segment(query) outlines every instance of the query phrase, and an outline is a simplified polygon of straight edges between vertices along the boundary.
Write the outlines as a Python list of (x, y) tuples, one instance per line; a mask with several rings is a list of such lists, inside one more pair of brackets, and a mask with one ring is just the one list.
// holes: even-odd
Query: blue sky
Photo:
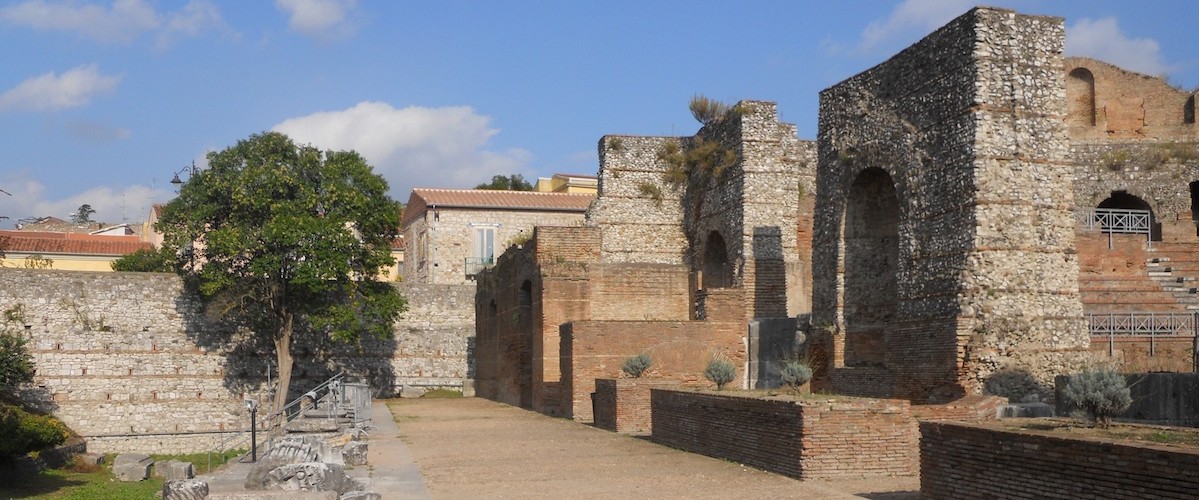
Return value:
[[(686, 108), (694, 93), (730, 102), (745, 99), (777, 100), (783, 121), (797, 123), (800, 138), (815, 138), (818, 92), (883, 60), (970, 8), (973, 2), (954, 0), (865, 1), (605, 1), (469, 2), (317, 0), (10, 0), (0, 0), (0, 190), (0, 215), (5, 228), (18, 218), (50, 215), (65, 218), (83, 202), (95, 207), (94, 219), (112, 223), (142, 221), (150, 204), (172, 197), (171, 176), (194, 161), (202, 169), (206, 152), (222, 149), (255, 132), (274, 129), (325, 149), (357, 149), (389, 180), (393, 197), (405, 202), (412, 187), (470, 187), (497, 174), (519, 173), (530, 179), (558, 172), (594, 174), (597, 168), (596, 141), (605, 134), (690, 135), (699, 127)], [(987, 4), (1066, 18), (1068, 55), (1087, 55), (1151, 75), (1166, 75), (1171, 83), (1189, 90), (1199, 87), (1199, 54), (1193, 50), (1199, 1), (1105, 1), (991, 0)]]

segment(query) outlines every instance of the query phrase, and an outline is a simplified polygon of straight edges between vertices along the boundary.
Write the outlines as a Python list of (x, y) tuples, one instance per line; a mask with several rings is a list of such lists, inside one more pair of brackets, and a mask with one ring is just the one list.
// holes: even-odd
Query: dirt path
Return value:
[(475, 397), (463, 399), (401, 399), (388, 402), (399, 424), (401, 437), (407, 445), (431, 494), (437, 499), (478, 498), (721, 498), (863, 498), (894, 500), (917, 498), (918, 482), (916, 478), (877, 478), (846, 481), (799, 481), (734, 463), (675, 450), (641, 438), (620, 435), (568, 420), (553, 418)]

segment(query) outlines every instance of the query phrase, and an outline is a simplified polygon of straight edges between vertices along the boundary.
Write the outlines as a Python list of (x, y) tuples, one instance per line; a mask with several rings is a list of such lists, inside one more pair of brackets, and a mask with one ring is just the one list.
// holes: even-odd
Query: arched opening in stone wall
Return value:
[(1143, 210), (1149, 212), (1149, 223), (1151, 238), (1154, 241), (1161, 241), (1161, 225), (1156, 218), (1151, 206), (1141, 198), (1122, 190), (1117, 191), (1112, 191), (1110, 196), (1099, 204), (1097, 208), (1102, 209), (1135, 210)]
[(533, 300), (532, 283), (527, 280), (522, 283), (518, 295), (518, 312), (517, 321), (520, 340), (519, 388), (520, 392), (520, 406), (524, 408), (532, 408), (533, 396), (533, 329), (532, 306)]
[(1085, 68), (1076, 68), (1069, 73), (1066, 82), (1066, 91), (1068, 103), (1067, 116), (1067, 124), (1073, 126), (1096, 126), (1095, 80), (1092, 73)]
[(1184, 124), (1195, 124), (1195, 107), (1196, 95), (1191, 95), (1184, 104), (1183, 120)]
[(718, 231), (712, 231), (705, 240), (702, 267), (702, 287), (706, 289), (725, 288), (732, 286), (733, 278), (732, 267), (728, 258), (727, 247), (723, 238)]
[(844, 276), (845, 366), (885, 366), (886, 353), (885, 338), (886, 332), (896, 313), (897, 305), (898, 229), (900, 218), (900, 207), (894, 183), (889, 174), (880, 168), (870, 168), (861, 172), (850, 187), (845, 213), (844, 232), (845, 269)]

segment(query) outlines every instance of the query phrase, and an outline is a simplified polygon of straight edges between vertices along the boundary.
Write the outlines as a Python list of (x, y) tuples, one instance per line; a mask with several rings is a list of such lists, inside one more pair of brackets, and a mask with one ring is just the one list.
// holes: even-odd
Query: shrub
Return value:
[(811, 368), (805, 363), (798, 361), (788, 361), (782, 368), (780, 372), (783, 382), (789, 386), (793, 391), (798, 392), (800, 387), (811, 379), (813, 373)]
[(703, 125), (708, 125), (722, 119), (728, 114), (731, 109), (729, 105), (699, 94), (693, 96), (689, 104), (689, 108), (694, 118)]
[(710, 361), (703, 373), (706, 379), (716, 384), (718, 390), (722, 390), (724, 385), (732, 381), (735, 377), (735, 369), (731, 362), (726, 360), (717, 358)]
[(110, 264), (114, 271), (133, 272), (175, 272), (175, 257), (174, 253), (164, 248), (159, 249), (141, 249), (121, 257)]
[(1132, 402), (1129, 388), (1123, 376), (1110, 370), (1098, 370), (1084, 372), (1071, 376), (1062, 391), (1063, 400), (1069, 406), (1078, 408), (1093, 420), (1094, 424), (1104, 428), (1110, 426), (1111, 418), (1127, 409)]
[(53, 417), (33, 414), (25, 411), (17, 406), (0, 403), (0, 436), (4, 437), (0, 442), (0, 459), (23, 455), (29, 452), (61, 444), (68, 436), (68, 432), (65, 426)]
[(639, 378), (647, 371), (652, 364), (652, 360), (650, 356), (644, 353), (633, 356), (626, 359), (622, 367), (622, 372), (633, 378)]
[(26, 340), (19, 333), (4, 331), (0, 331), (0, 395), (7, 394), (16, 388), (21, 384), (31, 382), (35, 373), (33, 360), (26, 346)]

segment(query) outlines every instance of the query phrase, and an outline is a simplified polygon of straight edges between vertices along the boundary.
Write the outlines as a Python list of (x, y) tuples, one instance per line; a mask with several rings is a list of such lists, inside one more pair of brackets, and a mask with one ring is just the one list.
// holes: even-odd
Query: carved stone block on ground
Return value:
[(169, 481), (174, 480), (185, 480), (195, 478), (194, 465), (190, 462), (172, 460), (156, 465), (155, 469), (160, 471), (164, 478)]
[(352, 491), (341, 495), (340, 500), (381, 500), (381, 494), (370, 491)]
[(290, 433), (306, 433), (335, 432), (339, 430), (339, 424), (336, 420), (330, 419), (317, 419), (301, 418), (285, 424), (285, 430)]
[(349, 477), (341, 466), (319, 462), (306, 462), (308, 463), (286, 464), (278, 467), (269, 472), (263, 484), (265, 489), (274, 489), (292, 491), (336, 491), (340, 493), (357, 489), (357, 484)]
[(167, 480), (162, 489), (162, 500), (202, 500), (206, 499), (209, 493), (209, 487), (206, 481), (195, 479), (185, 479), (181, 480)]
[(342, 454), (345, 464), (355, 466), (367, 464), (368, 446), (366, 442), (358, 441), (352, 441), (345, 444), (342, 448)]
[(113, 465), (113, 472), (117, 479), (121, 481), (134, 482), (144, 480), (149, 477), (150, 469), (154, 462), (150, 456), (146, 454), (129, 453), (116, 455)]

